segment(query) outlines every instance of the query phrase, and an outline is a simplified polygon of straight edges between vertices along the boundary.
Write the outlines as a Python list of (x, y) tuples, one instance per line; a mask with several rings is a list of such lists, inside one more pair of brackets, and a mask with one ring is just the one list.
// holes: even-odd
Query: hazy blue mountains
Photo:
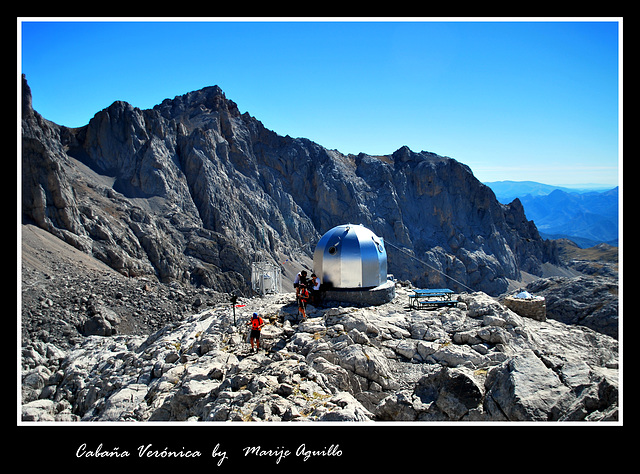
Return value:
[(528, 219), (533, 220), (542, 237), (551, 239), (563, 237), (571, 239), (582, 247), (588, 247), (601, 242), (618, 245), (618, 205), (619, 191), (618, 187), (604, 191), (592, 191), (557, 187), (529, 181), (524, 182), (504, 181), (505, 182), (485, 183), (493, 189), (499, 201), (505, 203), (517, 198), (521, 201)]

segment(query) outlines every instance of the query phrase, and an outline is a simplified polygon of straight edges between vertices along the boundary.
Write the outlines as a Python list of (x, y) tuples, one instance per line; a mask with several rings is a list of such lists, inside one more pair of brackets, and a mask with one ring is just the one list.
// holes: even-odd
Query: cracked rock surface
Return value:
[[(23, 348), (22, 420), (34, 421), (351, 421), (540, 421), (557, 420), (613, 421), (618, 419), (618, 340), (584, 327), (572, 326), (553, 320), (542, 322), (520, 317), (484, 293), (460, 294), (458, 307), (433, 310), (411, 310), (408, 305), (409, 288), (398, 286), (395, 300), (377, 307), (308, 306), (306, 321), (298, 315), (293, 293), (240, 300), (235, 323), (229, 303), (212, 304), (149, 335), (89, 336), (66, 350), (40, 340)], [(269, 323), (262, 331), (260, 352), (250, 350), (245, 323), (255, 310)]]

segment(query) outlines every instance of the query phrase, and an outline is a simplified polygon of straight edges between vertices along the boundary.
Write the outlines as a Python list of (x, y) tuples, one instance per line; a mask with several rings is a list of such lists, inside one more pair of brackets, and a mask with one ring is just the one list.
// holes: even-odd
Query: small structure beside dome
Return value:
[(505, 297), (503, 302), (505, 306), (521, 316), (530, 318), (539, 321), (546, 321), (546, 301), (544, 297), (531, 295), (529, 292), (523, 290), (513, 296), (509, 296)]

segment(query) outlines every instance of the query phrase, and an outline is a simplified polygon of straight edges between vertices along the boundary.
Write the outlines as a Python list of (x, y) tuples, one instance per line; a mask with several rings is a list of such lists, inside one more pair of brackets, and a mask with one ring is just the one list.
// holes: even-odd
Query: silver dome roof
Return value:
[(316, 247), (314, 254), (314, 270), (322, 283), (330, 287), (339, 288), (369, 288), (376, 287), (384, 283), (387, 278), (387, 256), (383, 239), (375, 235), (372, 231), (361, 225), (346, 224), (334, 227), (322, 236)]

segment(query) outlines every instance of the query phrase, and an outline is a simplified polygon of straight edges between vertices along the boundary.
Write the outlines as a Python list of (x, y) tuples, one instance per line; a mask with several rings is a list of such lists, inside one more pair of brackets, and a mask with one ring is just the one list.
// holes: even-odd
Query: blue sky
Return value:
[(528, 180), (554, 184), (599, 183), (614, 186), (619, 182), (619, 30), (622, 25), (615, 20), (593, 21), (196, 21), (99, 22), (91, 21), (32, 21), (24, 17), (17, 26), (20, 37), (19, 71), (25, 73), (33, 95), (33, 107), (48, 120), (71, 127), (86, 125), (94, 114), (119, 99), (142, 109), (150, 108), (166, 99), (211, 85), (219, 85), (229, 99), (236, 101), (241, 112), (248, 112), (278, 134), (308, 138), (328, 148), (347, 153), (390, 154), (405, 144), (415, 151), (425, 150), (452, 157), (470, 166), (480, 181)]

